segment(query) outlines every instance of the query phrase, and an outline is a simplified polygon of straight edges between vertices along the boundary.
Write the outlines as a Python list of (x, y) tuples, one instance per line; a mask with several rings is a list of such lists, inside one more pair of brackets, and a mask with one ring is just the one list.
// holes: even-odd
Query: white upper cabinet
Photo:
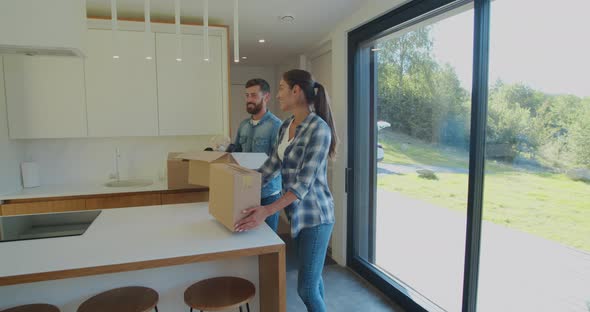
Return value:
[(84, 73), (84, 66), (82, 58), (72, 58), (49, 56), (8, 55), (3, 57), (5, 82), (7, 105), (10, 138), (15, 139), (84, 137), (87, 135), (85, 102)]
[[(142, 32), (126, 31), (119, 31), (114, 34), (109, 30), (90, 29), (87, 34), (86, 83), (86, 88), (88, 119), (88, 133), (90, 137), (158, 136), (158, 113), (154, 34), (146, 35)], [(145, 58), (148, 54), (152, 57), (151, 61)]]
[(209, 36), (210, 58), (208, 62), (203, 60), (203, 36), (198, 34), (188, 34), (182, 35), (182, 52), (180, 56), (182, 61), (177, 61), (178, 56), (176, 35), (171, 34), (157, 33), (156, 40), (158, 84), (159, 120), (160, 135), (216, 135), (227, 134), (227, 103), (228, 99), (227, 52), (222, 36)]
[(145, 34), (143, 23), (120, 21), (118, 31), (113, 33), (108, 20), (89, 19), (86, 36), (86, 58), (72, 58), (49, 56), (10, 55), (3, 57), (5, 83), (6, 95), (10, 137), (14, 139), (90, 137), (115, 137), (197, 135), (229, 135), (229, 83), (227, 29), (223, 27), (209, 27), (210, 61), (203, 60), (203, 27), (182, 25), (182, 61), (178, 61), (177, 41), (174, 24), (152, 23), (152, 33)]

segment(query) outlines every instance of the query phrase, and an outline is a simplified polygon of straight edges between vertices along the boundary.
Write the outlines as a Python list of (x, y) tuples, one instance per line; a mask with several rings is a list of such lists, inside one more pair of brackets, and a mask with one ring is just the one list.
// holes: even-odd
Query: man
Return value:
[[(246, 92), (246, 108), (251, 117), (241, 122), (237, 134), (234, 144), (234, 152), (252, 152), (263, 153), (270, 155), (275, 145), (279, 129), (282, 123), (280, 119), (266, 109), (271, 97), (269, 84), (263, 79), (251, 79), (245, 84)], [(262, 188), (261, 201), (262, 206), (271, 204), (280, 198), (282, 189), (281, 176), (277, 174), (277, 177)], [(278, 227), (279, 215), (278, 212), (265, 219), (266, 223), (276, 232)]]

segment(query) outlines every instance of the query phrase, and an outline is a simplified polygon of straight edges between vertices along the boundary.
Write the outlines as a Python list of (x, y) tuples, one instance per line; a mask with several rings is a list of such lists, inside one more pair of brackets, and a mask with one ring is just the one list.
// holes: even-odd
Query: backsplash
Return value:
[(25, 146), (24, 161), (35, 161), (39, 166), (39, 172), (41, 184), (65, 184), (101, 181), (107, 181), (110, 174), (115, 173), (115, 151), (118, 147), (120, 153), (119, 164), (120, 178), (141, 178), (166, 179), (166, 161), (168, 152), (179, 151), (201, 150), (210, 145), (211, 136), (184, 136), (182, 137), (146, 137), (118, 138), (29, 140), (23, 141)]
[(6, 106), (5, 103), (4, 84), (2, 72), (3, 70), (2, 65), (3, 65), (1, 56), (0, 59), (0, 195), (14, 192), (20, 190), (21, 186), (21, 180), (19, 168), (20, 162), (23, 161), (24, 153), (24, 144), (18, 141), (11, 140), (10, 141), (8, 131)]

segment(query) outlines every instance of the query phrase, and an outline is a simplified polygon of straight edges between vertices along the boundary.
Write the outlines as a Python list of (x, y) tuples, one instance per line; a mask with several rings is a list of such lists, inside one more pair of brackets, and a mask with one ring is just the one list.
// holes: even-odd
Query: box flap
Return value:
[(182, 160), (180, 159), (179, 159), (176, 157), (184, 153), (181, 152), (169, 152), (168, 155), (168, 160)]
[(237, 174), (246, 175), (250, 175), (257, 172), (241, 166), (234, 164), (226, 164), (225, 167), (228, 170), (233, 172)]
[(192, 160), (196, 160), (208, 162), (212, 162), (227, 155), (228, 154), (224, 152), (204, 151), (200, 151), (196, 152), (191, 152), (183, 153), (175, 157), (178, 159)]
[(264, 153), (231, 153), (231, 156), (235, 159), (236, 163), (243, 167), (255, 170), (260, 168), (269, 157)]

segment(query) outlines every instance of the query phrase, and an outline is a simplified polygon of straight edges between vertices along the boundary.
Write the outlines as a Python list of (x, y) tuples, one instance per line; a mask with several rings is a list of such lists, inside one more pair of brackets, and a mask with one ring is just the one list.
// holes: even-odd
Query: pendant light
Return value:
[(152, 60), (152, 47), (150, 43), (151, 43), (151, 15), (150, 0), (145, 0), (144, 5), (144, 11), (145, 33), (144, 43), (145, 59), (147, 60)]
[(209, 49), (209, 11), (208, 13), (209, 7), (209, 1), (207, 0), (203, 0), (204, 8), (203, 7), (204, 13), (204, 18), (203, 16), (204, 24), (204, 44), (203, 59), (208, 62), (210, 60)]
[(117, 5), (117, 0), (111, 0), (111, 23), (112, 33), (111, 31), (112, 39), (112, 55), (113, 59), (119, 59), (118, 48), (118, 37), (117, 33), (118, 29)]
[(180, 3), (181, 5), (180, 0), (175, 0), (175, 15), (176, 37), (176, 61), (181, 62), (182, 60), (182, 42), (181, 33), (180, 16), (181, 10)]
[(239, 30), (238, 5), (238, 0), (234, 0), (234, 60), (235, 64), (240, 62), (239, 53)]

